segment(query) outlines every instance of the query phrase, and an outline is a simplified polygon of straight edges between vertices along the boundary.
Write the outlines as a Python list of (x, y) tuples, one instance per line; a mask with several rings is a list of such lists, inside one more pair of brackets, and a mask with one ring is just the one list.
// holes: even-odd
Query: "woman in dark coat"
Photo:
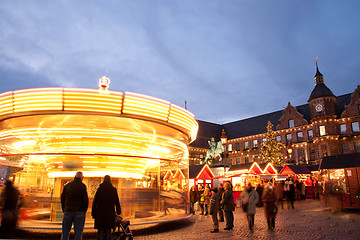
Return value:
[(265, 216), (267, 220), (269, 230), (274, 230), (275, 228), (275, 220), (277, 212), (276, 201), (276, 197), (275, 193), (270, 185), (265, 186), (265, 190), (262, 197), (262, 200), (264, 204)]
[(106, 175), (102, 184), (98, 188), (93, 201), (92, 208), (92, 215), (95, 220), (94, 228), (98, 230), (98, 240), (105, 239), (111, 239), (111, 229), (115, 227), (115, 206), (116, 208), (116, 214), (121, 215), (121, 209), (117, 192), (116, 188), (111, 184), (111, 180), (109, 175)]
[(1, 238), (7, 238), (16, 227), (18, 219), (19, 207), (20, 207), (19, 202), (20, 204), (20, 193), (17, 188), (13, 186), (13, 183), (9, 180), (8, 179), (5, 183), (5, 187), (2, 193), (1, 194), (1, 200), (0, 198), (2, 209), (1, 234)]

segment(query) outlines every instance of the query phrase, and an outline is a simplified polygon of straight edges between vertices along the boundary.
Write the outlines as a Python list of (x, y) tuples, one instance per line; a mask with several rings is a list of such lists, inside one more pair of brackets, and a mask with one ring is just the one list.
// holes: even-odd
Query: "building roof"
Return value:
[[(224, 129), (229, 140), (244, 137), (265, 133), (266, 131), (267, 122), (270, 121), (273, 125), (273, 130), (275, 131), (279, 121), (283, 114), (283, 110), (279, 110), (274, 112), (253, 117), (223, 124), (222, 125), (198, 120), (199, 126), (199, 130), (197, 139), (189, 146), (194, 147), (205, 148), (205, 149), (209, 148), (208, 141), (212, 137), (214, 137), (216, 141), (220, 140), (222, 129)], [(346, 105), (350, 104), (351, 98), (351, 93), (343, 95), (337, 97), (337, 110), (338, 116), (339, 118), (344, 110)], [(305, 104), (296, 107), (297, 111), (304, 116), (304, 117), (310, 124), (311, 118), (309, 104)]]
[(319, 97), (328, 96), (335, 96), (332, 92), (325, 84), (326, 83), (320, 83), (316, 84), (313, 90), (310, 95), (309, 102), (312, 99)]
[(340, 169), (349, 168), (360, 167), (360, 153), (354, 153), (352, 154), (346, 154), (334, 156), (328, 156), (323, 158), (320, 164), (319, 169)]

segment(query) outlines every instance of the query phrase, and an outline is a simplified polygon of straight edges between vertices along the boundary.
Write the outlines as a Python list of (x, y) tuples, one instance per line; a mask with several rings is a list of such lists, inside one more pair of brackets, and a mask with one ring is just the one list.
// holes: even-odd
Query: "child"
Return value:
[(215, 233), (219, 232), (218, 223), (218, 217), (217, 217), (219, 209), (219, 196), (217, 192), (218, 190), (216, 187), (212, 189), (212, 192), (210, 204), (210, 214), (212, 217), (212, 218), (214, 225), (214, 229), (210, 231), (212, 232), (210, 233)]

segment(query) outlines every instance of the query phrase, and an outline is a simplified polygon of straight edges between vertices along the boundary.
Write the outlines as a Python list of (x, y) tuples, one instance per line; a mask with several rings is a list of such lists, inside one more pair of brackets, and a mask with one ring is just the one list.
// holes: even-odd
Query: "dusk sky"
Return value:
[(19, 89), (43, 87), (63, 87), (98, 88), (98, 79), (105, 75), (111, 79), (110, 90), (135, 92), (163, 99), (183, 107), (186, 99), (188, 108), (197, 119), (217, 123), (225, 123), (281, 110), (290, 102), (294, 106), (306, 104), (315, 83), (313, 78), (316, 72), (315, 57), (319, 56), (318, 65), (326, 84), (336, 96), (352, 93), (360, 82), (360, 0), (333, 1), (304, 0), (300, 1), (256, 0), (136, 0), (92, 1), (88, 0), (56, 1), (23, 1), (5, 0), (0, 2), (0, 68), (1, 80), (0, 93)]

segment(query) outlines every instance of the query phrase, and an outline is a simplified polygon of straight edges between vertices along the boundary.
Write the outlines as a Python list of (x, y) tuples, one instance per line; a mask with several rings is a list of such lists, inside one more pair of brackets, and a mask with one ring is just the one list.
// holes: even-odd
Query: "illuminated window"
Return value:
[(295, 120), (291, 119), (287, 122), (289, 123), (289, 128), (294, 128), (294, 121)]
[(258, 140), (254, 139), (256, 140), (253, 140), (253, 148), (257, 148), (258, 146)]
[(312, 139), (313, 137), (313, 130), (308, 130), (308, 139)]
[(263, 138), (262, 141), (262, 145), (264, 146), (266, 144), (267, 140), (267, 138)]
[(291, 142), (292, 138), (291, 133), (287, 134), (286, 135), (286, 139), (288, 143)]
[(232, 144), (228, 144), (228, 151), (231, 152), (232, 150)]
[(359, 126), (359, 122), (353, 122), (352, 125), (352, 130), (355, 134), (355, 132), (359, 132), (360, 131)]
[(276, 141), (281, 142), (281, 135), (277, 135), (279, 136), (276, 136)]
[(319, 126), (320, 137), (321, 136), (327, 135), (326, 134), (325, 126)]
[(244, 150), (245, 150), (249, 149), (249, 145), (248, 141), (245, 141), (244, 144)]
[(346, 124), (341, 124), (340, 127), (340, 134), (346, 134)]
[(297, 139), (299, 142), (303, 141), (303, 132), (297, 132)]

